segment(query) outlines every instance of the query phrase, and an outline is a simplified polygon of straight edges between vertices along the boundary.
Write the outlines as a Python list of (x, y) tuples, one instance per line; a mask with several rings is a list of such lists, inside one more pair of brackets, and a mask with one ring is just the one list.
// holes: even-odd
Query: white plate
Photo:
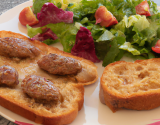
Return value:
[[(84, 105), (82, 109), (79, 113), (77, 117), (73, 122), (71, 125), (144, 125), (155, 122), (157, 121), (152, 119), (160, 119), (160, 107), (152, 110), (146, 111), (141, 111), (125, 110), (117, 111), (116, 113), (112, 113), (112, 112), (107, 106), (102, 104), (99, 100), (99, 78), (96, 83), (92, 85), (86, 86), (85, 87), (85, 96)], [(16, 32), (21, 34), (26, 35), (27, 31), (26, 28), (19, 23), (18, 18), (19, 13), (24, 7), (32, 5), (32, 1), (29, 1), (19, 5), (3, 14), (0, 17), (0, 30), (4, 30)], [(0, 115), (1, 115), (6, 118), (13, 122), (18, 121), (34, 124), (36, 124), (35, 123), (24, 118), (0, 106)], [(101, 63), (95, 65), (99, 66), (98, 67), (98, 71), (100, 77), (102, 73), (104, 68), (103, 68)], [(62, 49), (62, 46), (59, 44), (58, 44), (53, 45), (59, 48)]]

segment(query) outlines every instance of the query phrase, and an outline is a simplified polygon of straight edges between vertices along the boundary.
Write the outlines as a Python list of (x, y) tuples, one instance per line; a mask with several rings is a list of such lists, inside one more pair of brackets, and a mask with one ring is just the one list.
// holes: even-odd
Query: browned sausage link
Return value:
[(65, 57), (60, 55), (54, 54), (49, 54), (44, 56), (37, 62), (40, 68), (47, 71), (52, 74), (64, 75), (71, 74), (76, 74), (81, 71), (82, 67), (79, 61), (69, 57)]
[(52, 101), (53, 100), (59, 100), (61, 96), (58, 88), (56, 88), (52, 82), (48, 80), (47, 81), (44, 77), (33, 75), (28, 75), (27, 78), (26, 76), (22, 82), (21, 86), (23, 91), (29, 95), (30, 97), (40, 100)]
[(3, 37), (5, 38), (0, 38), (0, 55), (8, 57), (12, 57), (25, 58), (33, 58), (39, 55), (40, 54), (40, 50), (29, 42), (29, 41), (17, 38), (11, 37)]
[(5, 66), (1, 66), (0, 69), (0, 84), (4, 84), (8, 86), (14, 86), (18, 84), (19, 83), (18, 78), (18, 72), (13, 68), (9, 66), (3, 65)]

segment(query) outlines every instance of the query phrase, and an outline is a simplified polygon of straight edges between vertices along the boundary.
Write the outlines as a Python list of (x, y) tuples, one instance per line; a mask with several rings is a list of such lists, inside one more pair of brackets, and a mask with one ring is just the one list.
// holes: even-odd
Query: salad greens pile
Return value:
[[(73, 23), (67, 24), (63, 22), (58, 23), (54, 24), (50, 23), (42, 27), (31, 28), (33, 27), (27, 25), (28, 36), (32, 38), (39, 33), (40, 35), (43, 31), (43, 27), (49, 28), (57, 35), (58, 39), (54, 40), (48, 39), (44, 41), (47, 44), (52, 44), (56, 42), (60, 42), (63, 46), (64, 50), (65, 51), (70, 53), (76, 41), (76, 36), (78, 31), (82, 26), (87, 28), (90, 31), (94, 41), (96, 55), (97, 55), (98, 59), (103, 61), (103, 66), (105, 66), (112, 62), (120, 60), (124, 56), (130, 57), (136, 59), (146, 59), (160, 57), (160, 55), (152, 51), (151, 47), (155, 45), (158, 39), (160, 39), (160, 14), (157, 9), (157, 5), (151, 0), (147, 0), (149, 5), (152, 16), (145, 17), (147, 16), (136, 15), (136, 11), (135, 7), (144, 0), (94, 0), (86, 1), (88, 0), (83, 0), (79, 3), (69, 3), (66, 1), (62, 3), (60, 0), (34, 0), (32, 8), (33, 8), (35, 14), (39, 13), (44, 3), (51, 2), (59, 8), (63, 8), (65, 10), (73, 12)], [(95, 11), (101, 6), (105, 6), (115, 17), (118, 21), (118, 24), (114, 25), (110, 27), (103, 27), (98, 24), (96, 26)]]

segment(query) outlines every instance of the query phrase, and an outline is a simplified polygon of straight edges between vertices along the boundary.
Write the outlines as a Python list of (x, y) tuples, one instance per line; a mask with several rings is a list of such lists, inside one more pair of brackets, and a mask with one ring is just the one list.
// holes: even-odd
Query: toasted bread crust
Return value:
[[(59, 125), (68, 124), (72, 122), (76, 117), (78, 113), (79, 109), (80, 111), (83, 106), (84, 98), (84, 87), (82, 86), (92, 84), (98, 79), (97, 67), (92, 62), (82, 58), (74, 56), (68, 53), (62, 51), (57, 48), (50, 46), (38, 41), (33, 41), (28, 38), (27, 37), (17, 33), (15, 33), (8, 31), (0, 31), (0, 37), (12, 37), (19, 38), (24, 40), (28, 40), (34, 45), (40, 49), (41, 53), (40, 55), (33, 59), (26, 59), (18, 61), (18, 62), (11, 58), (0, 56), (0, 66), (4, 65), (9, 65), (17, 70), (19, 74), (19, 78), (20, 84), (14, 88), (4, 87), (5, 86), (0, 86), (0, 105), (28, 119), (37, 123), (48, 125)], [(36, 101), (23, 92), (20, 85), (23, 79), (28, 75), (32, 75), (33, 74), (44, 77), (49, 80), (53, 82), (56, 87), (58, 87), (63, 98), (63, 100), (59, 100), (58, 102), (54, 102), (54, 101), (49, 104), (42, 104), (38, 102), (34, 102)], [(75, 75), (65, 76), (53, 75), (46, 72), (39, 68), (37, 62), (39, 59), (45, 55), (49, 54), (50, 53), (54, 53), (65, 56), (73, 58), (79, 60), (82, 65), (82, 71), (79, 73)]]
[[(26, 118), (37, 123), (47, 125), (59, 125), (68, 124), (72, 122), (77, 116), (78, 115), (78, 111), (80, 111), (83, 106), (84, 98), (84, 87), (81, 85), (73, 85), (71, 86), (82, 94), (79, 94), (77, 99), (71, 104), (73, 106), (71, 106), (72, 108), (67, 111), (58, 114), (58, 115), (53, 113), (52, 115), (51, 113), (48, 115), (44, 113), (46, 112), (40, 111), (35, 110), (37, 109), (33, 109), (29, 107), (29, 104), (25, 104), (25, 101), (23, 100), (18, 101), (18, 99), (14, 101), (12, 96), (1, 95), (0, 98), (0, 105), (8, 109), (13, 112)], [(19, 94), (25, 95), (21, 90)], [(24, 99), (26, 99), (25, 97)]]
[(154, 59), (142, 60), (138, 60), (133, 63), (131, 62), (120, 61), (110, 64), (106, 66), (102, 75), (101, 79), (99, 96), (102, 103), (107, 105), (113, 112), (117, 112), (116, 111), (124, 108), (128, 109), (139, 110), (149, 110), (160, 106), (160, 94), (159, 89), (160, 91), (160, 86), (159, 82), (160, 78), (159, 70), (160, 64), (160, 58), (156, 58)]

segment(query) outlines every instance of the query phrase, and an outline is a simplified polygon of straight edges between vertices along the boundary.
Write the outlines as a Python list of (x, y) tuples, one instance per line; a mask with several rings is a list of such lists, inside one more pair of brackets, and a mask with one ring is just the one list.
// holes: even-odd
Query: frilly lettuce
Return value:
[(39, 21), (39, 23), (37, 25), (41, 27), (51, 23), (53, 24), (62, 22), (67, 23), (73, 23), (73, 12), (69, 11), (64, 11), (63, 9), (59, 8), (52, 3), (48, 3), (50, 2), (46, 3), (42, 6), (40, 13), (39, 11), (39, 13), (37, 13), (37, 17)]
[(134, 28), (135, 28), (140, 32), (145, 29), (149, 27), (150, 25), (149, 21), (146, 19), (146, 16), (142, 16), (137, 20), (138, 21), (134, 23)]
[(134, 48), (133, 47), (130, 42), (125, 42), (124, 44), (119, 47), (119, 49), (127, 50), (127, 51), (132, 53), (134, 55), (140, 55), (140, 52)]
[(67, 5), (68, 2), (65, 0), (66, 1), (62, 0), (33, 0), (33, 4), (32, 9), (33, 7), (33, 12), (36, 14), (40, 12), (43, 5), (48, 2), (52, 3), (58, 7), (59, 8), (66, 9)]
[[(160, 37), (160, 33), (159, 22), (156, 21), (155, 18), (158, 18), (158, 15), (153, 18), (155, 19), (149, 19), (144, 16), (137, 15), (133, 15), (129, 17), (125, 16), (123, 18), (119, 23), (110, 29), (110, 31), (106, 30), (98, 37), (95, 43), (96, 47), (96, 52), (99, 58), (103, 60), (103, 66), (105, 66), (111, 62), (109, 61), (113, 62), (120, 59), (125, 53), (130, 53), (133, 55), (138, 57), (138, 59), (142, 58), (153, 58), (155, 57), (152, 51), (151, 52), (151, 47), (153, 43), (154, 40), (158, 37)], [(109, 56), (112, 52), (113, 56)], [(117, 41), (116, 42), (116, 43), (113, 42)], [(116, 50), (118, 49), (119, 51)], [(110, 61), (109, 59), (110, 57)]]
[[(103, 66), (105, 66), (112, 62), (120, 60), (124, 55), (134, 58), (139, 59), (145, 59), (157, 57), (157, 55), (151, 51), (151, 47), (155, 45), (157, 39), (160, 39), (160, 13), (158, 13), (157, 6), (152, 0), (146, 0), (149, 4), (152, 16), (148, 17), (136, 15), (135, 5), (136, 6), (144, 0), (81, 0), (83, 1), (78, 0), (78, 4), (73, 0), (34, 0), (33, 5), (33, 9), (36, 15), (40, 10), (44, 3), (49, 2), (54, 3), (58, 8), (62, 8), (68, 11), (72, 11), (74, 13), (73, 20), (73, 24), (58, 23), (56, 24), (48, 24), (43, 27), (36, 28), (32, 28), (27, 25), (28, 34), (31, 38), (39, 33), (43, 33), (42, 28), (46, 27), (49, 28), (57, 35), (58, 39), (55, 41), (49, 42), (49, 44), (59, 41), (63, 46), (65, 52), (70, 52), (75, 44), (76, 40), (76, 36), (78, 31), (82, 26), (90, 30), (92, 37), (94, 41), (96, 54), (99, 60), (103, 60)], [(116, 18), (120, 22), (113, 26), (108, 28), (102, 27), (99, 25), (95, 25), (95, 19), (94, 14), (98, 7), (104, 5)]]
[[(71, 52), (71, 50), (73, 46), (75, 43), (75, 41), (76, 35), (78, 31), (77, 26), (76, 28), (74, 24), (66, 24), (62, 22), (62, 23), (51, 24), (45, 25), (47, 26), (37, 28), (33, 28), (29, 26), (27, 26), (28, 36), (31, 38), (38, 34), (38, 33), (42, 33), (42, 29), (46, 27), (51, 29), (53, 33), (55, 33), (58, 37), (57, 41), (56, 39), (56, 42), (59, 41), (63, 46), (64, 51), (69, 52)], [(53, 44), (55, 41), (52, 41), (51, 43), (51, 41), (47, 44)], [(59, 28), (59, 27), (63, 27), (64, 28)]]
[(138, 22), (138, 20), (142, 17), (139, 15), (133, 15), (129, 17), (128, 16), (128, 21), (126, 22), (128, 22), (126, 27), (128, 28), (132, 26), (137, 22)]
[(97, 42), (101, 41), (105, 41), (110, 40), (114, 38), (114, 36), (110, 31), (106, 30), (96, 41)]
[[(115, 16), (118, 21), (121, 21), (125, 15), (128, 17), (132, 15), (136, 15), (136, 13), (135, 6), (136, 6), (142, 2), (144, 0), (82, 0), (79, 4), (73, 3), (68, 5), (67, 10), (68, 10), (72, 11), (74, 14), (74, 20), (82, 20), (83, 17), (89, 17), (89, 20), (93, 20), (94, 19), (93, 16), (98, 7), (103, 5), (104, 6)], [(153, 1), (149, 0), (148, 1), (150, 6), (150, 10), (151, 10), (153, 14), (156, 14), (158, 10), (157, 11), (157, 6)]]
[(133, 15), (129, 17), (125, 16), (123, 18), (115, 27), (115, 29), (120, 30), (124, 32), (125, 32), (126, 28), (128, 28), (132, 26), (134, 26), (134, 28), (135, 28), (139, 31), (141, 31), (148, 27), (149, 27), (150, 24), (146, 17), (147, 16)]
[(86, 28), (84, 27), (80, 27), (80, 28), (77, 33), (76, 37), (76, 41), (75, 44), (71, 50), (71, 54), (75, 55), (76, 56), (82, 57), (86, 59), (90, 60), (95, 63), (100, 62), (100, 61), (97, 57), (95, 51), (95, 47), (93, 38), (90, 31)]

